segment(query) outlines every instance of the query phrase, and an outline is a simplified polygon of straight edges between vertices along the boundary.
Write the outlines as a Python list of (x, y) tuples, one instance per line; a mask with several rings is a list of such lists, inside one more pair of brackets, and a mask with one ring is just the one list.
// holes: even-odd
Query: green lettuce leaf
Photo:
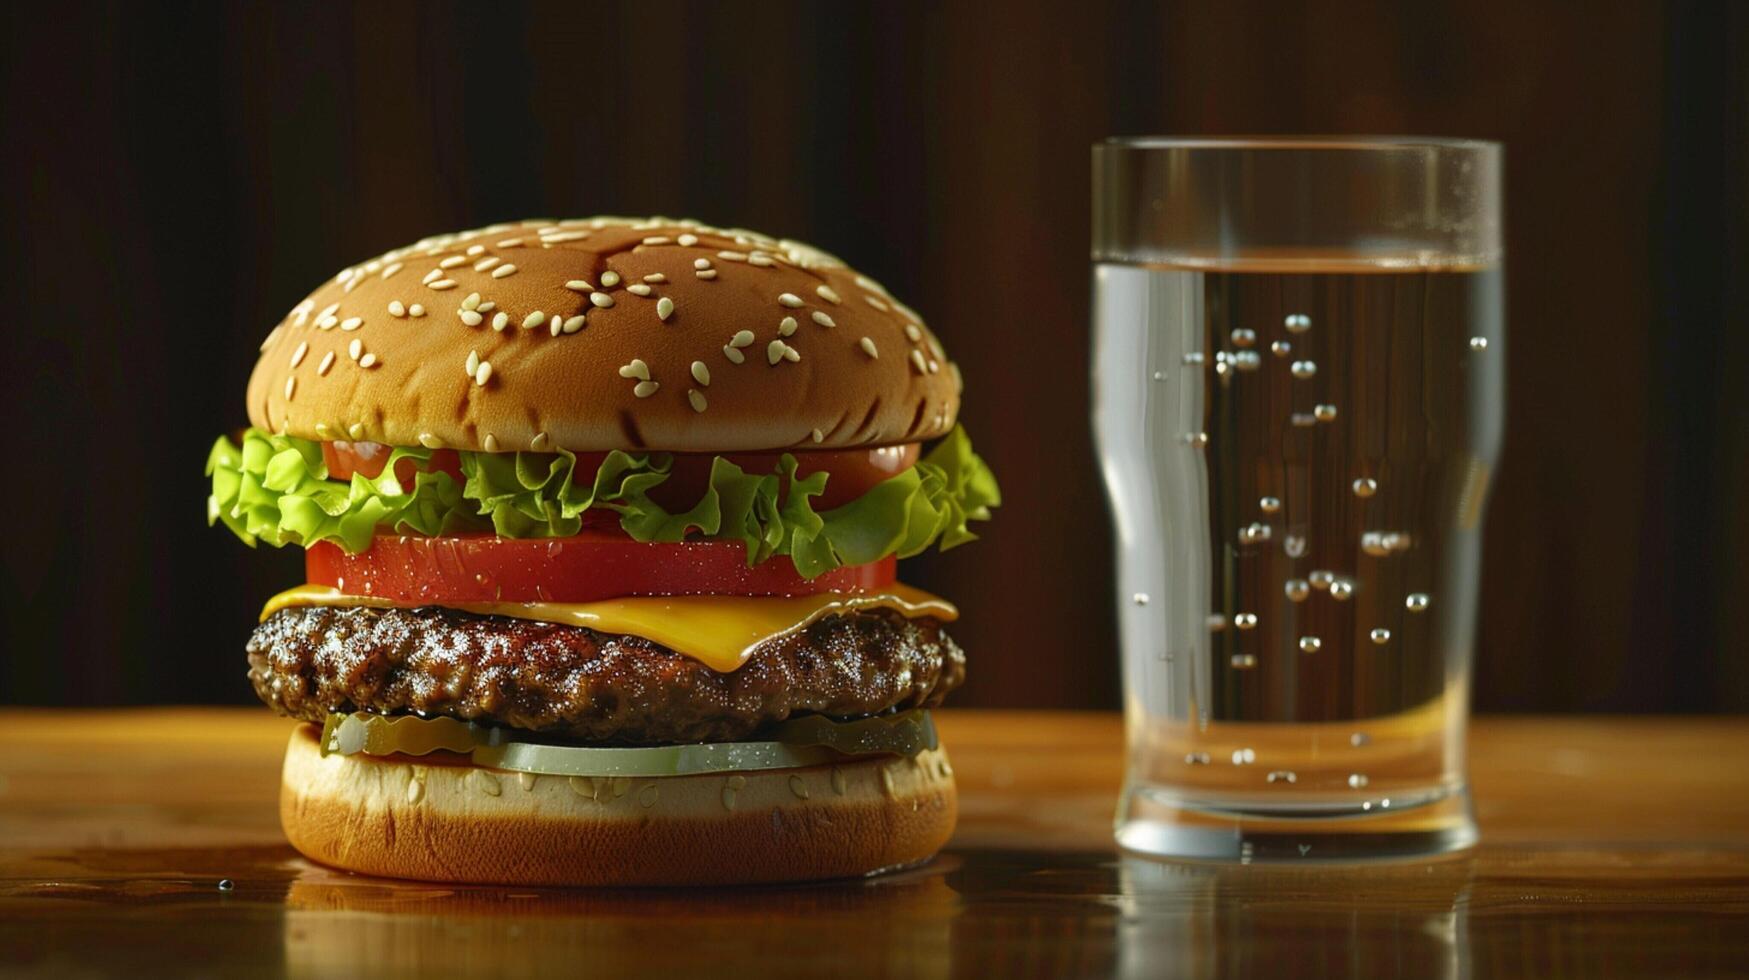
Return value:
[(675, 542), (694, 536), (743, 542), (749, 565), (786, 555), (807, 579), (840, 566), (916, 554), (936, 542), (944, 550), (975, 539), (967, 522), (988, 519), (1001, 498), (994, 476), (974, 451), (964, 430), (957, 427), (912, 468), (839, 507), (819, 513), (812, 503), (826, 488), (827, 473), (796, 479), (797, 460), (785, 453), (774, 473), (749, 473), (723, 458), (714, 459), (706, 491), (692, 508), (671, 513), (650, 498), (649, 492), (669, 478), (671, 455), (610, 452), (594, 473), (578, 473), (576, 456), (570, 452), (497, 454), (460, 452), (463, 483), (444, 473), (419, 473), (410, 492), (393, 476), (397, 460), (429, 460), (429, 449), (395, 449), (378, 479), (354, 475), (349, 484), (328, 479), (319, 443), (248, 429), (239, 444), (220, 437), (209, 454), (206, 470), (213, 483), (208, 502), (208, 524), (221, 521), (250, 546), (259, 541), (275, 546), (332, 541), (351, 552), (365, 551), (377, 530), (428, 535), (487, 528), (513, 538), (562, 537), (579, 533), (584, 512), (594, 507), (617, 512), (623, 530), (638, 541)]

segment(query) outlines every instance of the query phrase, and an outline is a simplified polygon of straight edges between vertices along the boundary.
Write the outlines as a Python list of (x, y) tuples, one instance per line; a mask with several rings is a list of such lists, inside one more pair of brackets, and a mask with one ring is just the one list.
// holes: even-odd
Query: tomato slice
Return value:
[[(812, 502), (816, 510), (828, 510), (856, 499), (877, 484), (912, 467), (920, 456), (920, 443), (840, 450), (794, 452), (801, 478), (823, 471), (829, 474), (825, 491)], [(651, 492), (651, 498), (669, 510), (685, 510), (696, 504), (706, 490), (714, 454), (675, 454), (669, 478)], [(323, 443), (324, 460), (332, 479), (349, 481), (355, 472), (373, 480), (380, 475), (393, 448), (382, 443), (336, 441)], [(463, 480), (459, 457), (455, 450), (435, 450), (424, 467), (409, 459), (397, 464), (396, 474), (406, 490), (411, 490), (416, 471), (447, 472), (459, 482)], [(724, 457), (752, 474), (775, 473), (782, 453), (724, 453)], [(579, 472), (593, 473), (605, 459), (606, 453), (582, 453), (577, 455)]]
[(673, 543), (635, 542), (616, 530), (587, 530), (573, 537), (541, 539), (510, 539), (488, 534), (430, 537), (379, 534), (364, 553), (350, 554), (331, 542), (317, 542), (306, 550), (307, 581), (336, 588), (345, 593), (429, 604), (504, 601), (587, 602), (629, 596), (715, 595), (786, 596), (876, 589), (894, 583), (896, 562), (892, 556), (869, 564), (837, 568), (810, 580), (801, 577), (787, 558), (773, 558), (749, 569), (741, 542), (704, 540)]

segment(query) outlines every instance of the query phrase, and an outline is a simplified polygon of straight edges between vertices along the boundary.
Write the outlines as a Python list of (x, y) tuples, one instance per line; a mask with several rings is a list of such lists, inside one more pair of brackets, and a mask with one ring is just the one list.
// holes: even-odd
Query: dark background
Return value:
[(1326, 3), (679, 4), (643, 1), (614, 4), (379, 3), (344, 5), (9, 4), (1, 14), (2, 395), (9, 460), (0, 703), (248, 701), (241, 647), (263, 598), (299, 578), (300, 552), (249, 551), (203, 523), (203, 457), (213, 437), (244, 422), (243, 389), (260, 337), (306, 291), (344, 265), (434, 232), (523, 217), (660, 212), (800, 237), (846, 257), (925, 313), (962, 365), (969, 385), (963, 420), (1002, 478), (1007, 502), (980, 545), (918, 560), (907, 577), (959, 600), (973, 668), (959, 705), (1116, 706), (1109, 543), (1087, 426), (1088, 144), (1103, 135), (1140, 133), (1373, 132), (1483, 137), (1507, 143), (1511, 357), (1508, 443), (1490, 506), (1475, 697), (1481, 710), (1741, 710), (1749, 708), (1749, 326), (1745, 324), (1745, 6), (1732, 3)]

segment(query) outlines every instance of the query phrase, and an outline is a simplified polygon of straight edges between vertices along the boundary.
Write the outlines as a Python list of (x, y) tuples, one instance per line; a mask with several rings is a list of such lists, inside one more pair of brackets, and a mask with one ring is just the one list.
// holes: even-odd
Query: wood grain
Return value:
[(285, 845), (274, 820), (278, 769), (287, 723), (258, 710), (188, 709), (128, 712), (0, 711), (0, 974), (128, 973), (132, 975), (529, 974), (988, 976), (1468, 976), (1474, 974), (1740, 976), (1749, 961), (1749, 721), (1718, 719), (1479, 719), (1472, 737), (1473, 773), (1485, 843), (1473, 853), (1438, 861), (1367, 867), (1220, 867), (1121, 859), (1111, 849), (1108, 825), (1121, 774), (1121, 720), (1108, 714), (943, 711), (938, 718), (962, 788), (962, 823), (950, 848), (928, 868), (881, 879), (780, 888), (608, 892), (438, 886), (343, 875), (305, 862)]

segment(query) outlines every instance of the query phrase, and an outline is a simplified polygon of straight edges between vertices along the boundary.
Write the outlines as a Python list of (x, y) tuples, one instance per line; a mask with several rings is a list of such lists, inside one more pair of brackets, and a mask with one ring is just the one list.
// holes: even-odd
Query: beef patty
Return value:
[(911, 619), (880, 609), (822, 618), (802, 630), (762, 643), (740, 669), (724, 674), (644, 638), (521, 619), (478, 615), (440, 607), (409, 609), (316, 607), (283, 608), (258, 626), (247, 645), (251, 681), (264, 703), (291, 717), (320, 722), (329, 711), (423, 712), (594, 742), (633, 744), (736, 740), (799, 712), (849, 718), (936, 704), (964, 678), (964, 653), (934, 618)]

